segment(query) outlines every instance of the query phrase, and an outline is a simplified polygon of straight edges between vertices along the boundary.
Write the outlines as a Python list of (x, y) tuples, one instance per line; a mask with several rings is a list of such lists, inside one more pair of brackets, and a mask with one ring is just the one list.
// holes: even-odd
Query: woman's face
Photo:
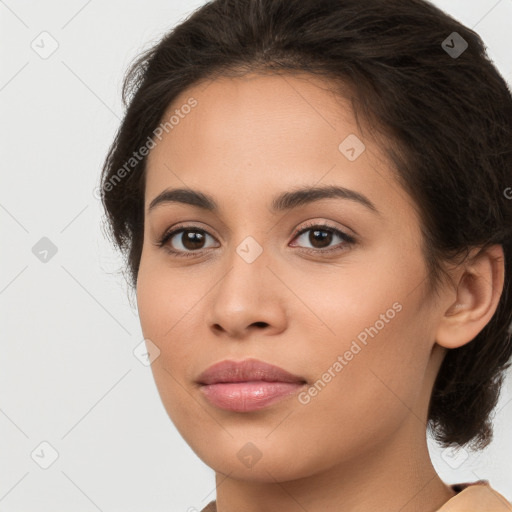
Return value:
[[(161, 350), (151, 366), (161, 399), (178, 431), (202, 460), (217, 471), (238, 478), (272, 482), (304, 477), (341, 464), (351, 464), (382, 448), (416, 440), (424, 443), (426, 414), (431, 387), (444, 352), (434, 341), (439, 311), (425, 296), (427, 273), (420, 249), (421, 236), (418, 218), (411, 200), (394, 180), (389, 167), (377, 145), (360, 134), (348, 103), (326, 90), (326, 83), (310, 76), (249, 76), (241, 78), (223, 78), (188, 89), (177, 98), (164, 118), (175, 115), (148, 156), (145, 198), (145, 233), (137, 287), (137, 300), (143, 335)], [(240, 361), (251, 357), (277, 366), (307, 381), (282, 398), (256, 410), (229, 410), (213, 404), (195, 381), (210, 366), (224, 360)], [(365, 197), (375, 207), (341, 194), (314, 200), (273, 202), (278, 197), (304, 188), (342, 187)], [(188, 189), (209, 197), (217, 204), (214, 210), (176, 200), (160, 201), (149, 211), (150, 203), (165, 190)], [(188, 228), (174, 235), (160, 248), (157, 243), (167, 231)], [(336, 230), (351, 237), (346, 241)]]

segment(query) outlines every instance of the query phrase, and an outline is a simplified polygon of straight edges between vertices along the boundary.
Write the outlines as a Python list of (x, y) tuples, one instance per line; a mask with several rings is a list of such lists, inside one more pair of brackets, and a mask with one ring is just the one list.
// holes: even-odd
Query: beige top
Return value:
[[(450, 487), (458, 494), (446, 502), (437, 512), (512, 512), (512, 504), (505, 499), (502, 495), (490, 487), (489, 481), (481, 480), (476, 482), (455, 484)], [(215, 499), (209, 503), (201, 512), (217, 512)]]

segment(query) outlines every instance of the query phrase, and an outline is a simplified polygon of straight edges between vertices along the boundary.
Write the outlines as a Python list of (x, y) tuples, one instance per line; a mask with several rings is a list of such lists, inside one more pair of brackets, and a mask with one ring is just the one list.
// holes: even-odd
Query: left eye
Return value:
[[(342, 242), (349, 245), (355, 243), (355, 239), (351, 236), (336, 228), (324, 225), (317, 225), (313, 226), (307, 227), (298, 232), (294, 239), (306, 238), (306, 241), (312, 244), (312, 248), (305, 248), (308, 250), (315, 252), (329, 252), (338, 249), (338, 246), (335, 249), (323, 250), (325, 247), (330, 245), (333, 240), (333, 238), (337, 236)], [(310, 232), (309, 236), (304, 236), (309, 232)]]

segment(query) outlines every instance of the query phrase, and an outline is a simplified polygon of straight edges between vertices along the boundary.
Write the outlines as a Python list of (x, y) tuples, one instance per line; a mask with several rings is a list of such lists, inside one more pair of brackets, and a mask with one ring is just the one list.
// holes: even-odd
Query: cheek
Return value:
[(302, 325), (301, 345), (296, 349), (307, 356), (310, 379), (314, 384), (303, 397), (310, 417), (323, 418), (326, 414), (336, 417), (337, 425), (354, 434), (363, 425), (368, 429), (393, 429), (410, 411), (422, 391), (424, 374), (429, 361), (431, 346), (428, 317), (422, 297), (422, 287), (410, 286), (421, 277), (421, 264), (417, 268), (397, 267), (401, 270), (393, 272), (390, 265), (382, 273), (376, 264), (373, 273), (348, 272), (336, 279), (330, 279), (328, 287), (321, 279), (313, 289), (310, 282), (302, 288), (302, 296), (321, 321), (324, 326)]
[[(166, 365), (172, 362), (175, 366), (188, 352), (192, 353), (194, 341), (187, 334), (190, 328), (191, 316), (197, 315), (197, 309), (200, 299), (208, 289), (200, 290), (201, 282), (192, 281), (186, 273), (165, 269), (148, 261), (141, 261), (137, 289), (137, 298), (138, 312), (143, 335), (157, 345), (161, 351), (161, 357)], [(171, 355), (178, 356), (171, 359)]]
[(180, 327), (178, 320), (193, 308), (193, 296), (197, 294), (197, 283), (191, 284), (187, 271), (181, 271), (176, 268), (169, 268), (162, 249), (157, 249), (148, 248), (145, 241), (141, 257), (137, 283), (137, 300), (138, 312), (142, 329), (145, 336), (151, 338), (152, 335), (157, 340), (162, 340), (167, 337), (172, 337), (174, 331)]
[(184, 438), (188, 441), (190, 433), (200, 428), (200, 424), (195, 427), (196, 418), (200, 418), (202, 413), (196, 401), (191, 399), (189, 386), (193, 377), (192, 373), (198, 356), (198, 348), (190, 334), (190, 315), (194, 314), (194, 306), (198, 300), (198, 290), (188, 284), (173, 274), (173, 279), (155, 264), (141, 260), (137, 289), (138, 314), (144, 338), (151, 340), (160, 349), (160, 354), (151, 365), (154, 380), (163, 405), (171, 419)]

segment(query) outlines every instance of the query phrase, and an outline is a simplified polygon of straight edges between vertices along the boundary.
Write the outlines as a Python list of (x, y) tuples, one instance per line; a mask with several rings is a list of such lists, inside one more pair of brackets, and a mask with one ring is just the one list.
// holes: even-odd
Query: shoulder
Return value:
[(512, 512), (512, 504), (502, 495), (492, 488), (487, 481), (478, 481), (478, 482), (453, 485), (454, 491), (461, 491), (442, 506), (437, 512)]
[(216, 502), (215, 500), (208, 503), (208, 505), (206, 507), (201, 510), (201, 512), (217, 512), (216, 506)]

